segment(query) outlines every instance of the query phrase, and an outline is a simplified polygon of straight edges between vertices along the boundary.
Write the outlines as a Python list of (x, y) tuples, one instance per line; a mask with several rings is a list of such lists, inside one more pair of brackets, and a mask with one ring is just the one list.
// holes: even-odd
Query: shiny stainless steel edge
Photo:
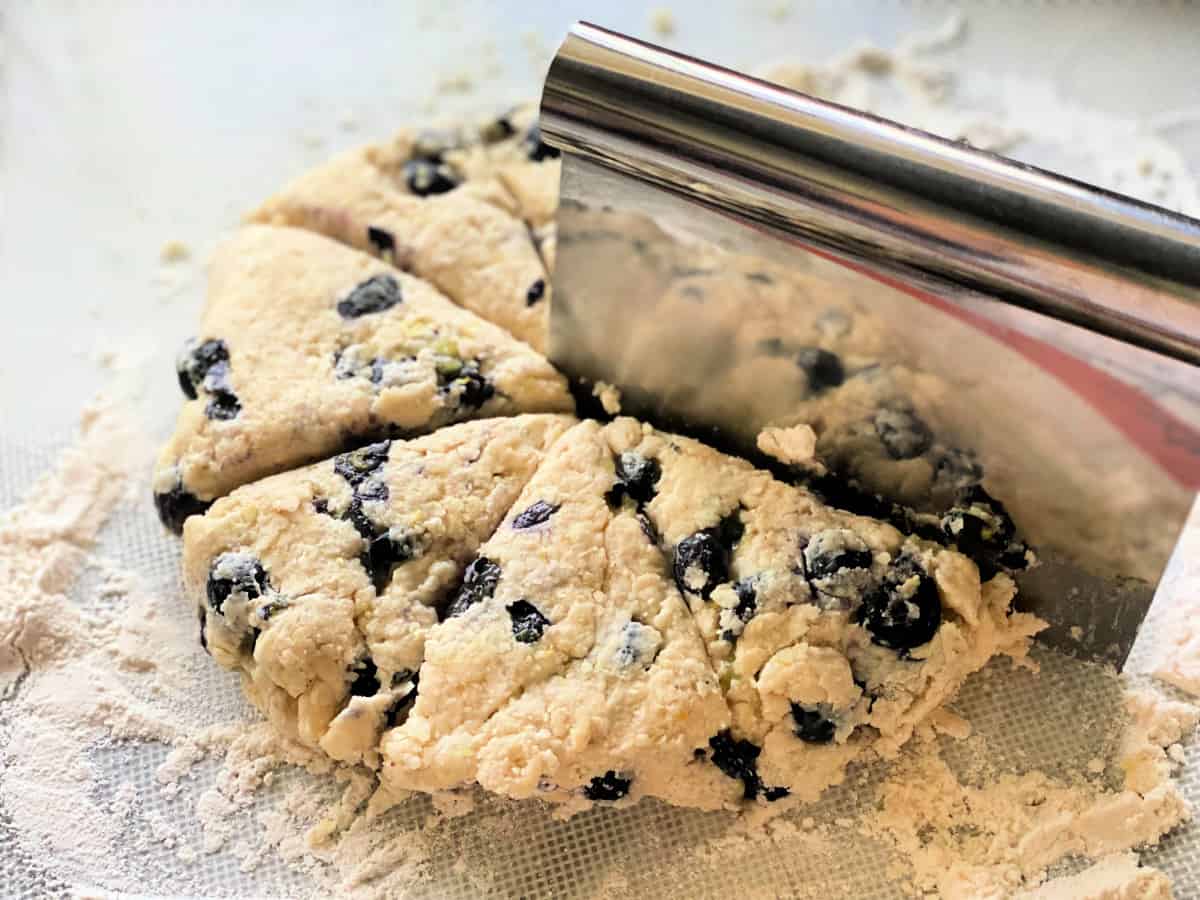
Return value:
[[(752, 453), (759, 428), (782, 419), (818, 423), (819, 451), (883, 501), (937, 514), (955, 503), (938, 479), (947, 460), (979, 464), (983, 486), (1003, 501), (1038, 550), (1041, 566), (1018, 574), (1022, 605), (1052, 622), (1044, 639), (1073, 653), (1121, 664), (1134, 641), (1200, 474), (1200, 222), (802, 95), (585, 24), (575, 25), (551, 66), (542, 98), (542, 136), (564, 151), (549, 354), (566, 372), (622, 387), (625, 410), (667, 425), (716, 436)], [(921, 459), (849, 460), (837, 441), (862, 446), (862, 421), (830, 425), (820, 403), (841, 391), (852, 408), (865, 392), (889, 408), (898, 402), (937, 425)], [(793, 364), (794, 348), (835, 352), (839, 360), (836, 388), (827, 392)], [(831, 310), (858, 322), (848, 338), (820, 330)], [(928, 497), (912, 496), (913, 472), (933, 468)], [(914, 393), (879, 386), (890, 378)]]
[(1193, 364), (1200, 364), (1200, 221), (809, 96), (581, 22), (572, 28), (550, 67), (541, 101), (541, 130), (548, 143), (749, 219), (796, 233), (838, 254), (878, 258)]

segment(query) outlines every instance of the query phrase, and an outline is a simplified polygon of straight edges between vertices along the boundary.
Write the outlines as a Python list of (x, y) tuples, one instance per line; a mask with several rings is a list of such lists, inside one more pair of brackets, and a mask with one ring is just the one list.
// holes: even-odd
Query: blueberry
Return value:
[(933, 638), (941, 624), (941, 604), (936, 584), (911, 557), (901, 556), (882, 582), (870, 591), (864, 598), (856, 616), (870, 634), (873, 642), (887, 648), (903, 651), (923, 645)]
[(546, 286), (544, 279), (539, 278), (531, 285), (526, 294), (526, 302), (527, 306), (532, 306), (544, 299)]
[(748, 578), (740, 580), (734, 584), (733, 589), (738, 599), (738, 603), (734, 609), (734, 614), (744, 623), (748, 623), (756, 612), (757, 602), (755, 583), (753, 579)]
[(205, 610), (202, 608), (198, 610), (199, 630), (199, 641), (202, 648), (206, 653), (209, 653), (206, 630), (207, 628), (207, 618)]
[(603, 775), (592, 778), (589, 784), (583, 790), (584, 796), (593, 801), (606, 801), (610, 802), (619, 800), (628, 795), (633, 780), (619, 775), (614, 770), (609, 770)]
[(994, 498), (980, 485), (974, 485), (963, 492), (959, 499), (941, 518), (941, 529), (946, 538), (956, 549), (976, 562), (984, 579), (989, 578), (998, 571), (1021, 571), (1028, 567), (1027, 546), (1017, 537), (1015, 525), (1002, 503)]
[(366, 547), (359, 559), (374, 582), (377, 592), (382, 592), (390, 578), (393, 570), (397, 566), (416, 557), (416, 541), (413, 536), (403, 533), (396, 537), (395, 528), (365, 539)]
[(834, 723), (823, 716), (819, 710), (803, 706), (793, 702), (791, 706), (791, 714), (795, 723), (795, 734), (802, 740), (809, 743), (822, 744), (830, 743), (834, 737), (836, 729)]
[(807, 577), (813, 580), (828, 578), (848, 569), (869, 569), (873, 561), (873, 554), (862, 539), (851, 530), (835, 528), (818, 532), (809, 539), (803, 551), (803, 560)]
[(909, 409), (884, 407), (877, 411), (873, 420), (875, 430), (885, 449), (892, 458), (898, 460), (911, 459), (921, 455), (932, 447), (933, 437), (931, 429), (916, 413)]
[(345, 319), (352, 319), (384, 311), (402, 302), (401, 288), (398, 282), (393, 276), (386, 274), (378, 274), (359, 284), (335, 305), (340, 316)]
[(377, 470), (387, 461), (390, 448), (390, 441), (383, 441), (334, 457), (334, 469), (336, 473), (346, 479), (352, 487), (356, 487)]
[(322, 515), (332, 516), (333, 514), (330, 509), (328, 499), (319, 497), (312, 500), (312, 508), (315, 513)]
[(560, 156), (559, 150), (545, 143), (541, 140), (539, 125), (535, 124), (527, 131), (522, 144), (528, 158), (533, 161), (542, 161), (549, 158), (556, 158)]
[(781, 786), (779, 787), (764, 787), (763, 792), (764, 798), (769, 802), (774, 802), (790, 795), (790, 789)]
[(757, 771), (757, 761), (762, 749), (745, 739), (734, 739), (727, 728), (708, 740), (711, 751), (710, 761), (720, 769), (728, 777), (742, 781), (744, 788), (744, 799), (749, 800), (755, 799), (763, 787)]
[(560, 508), (560, 504), (551, 504), (544, 501), (538, 500), (514, 518), (511, 527), (515, 530), (524, 530), (545, 523)]
[(229, 356), (227, 347), (223, 340), (212, 339), (199, 343), (194, 338), (185, 343), (176, 360), (176, 370), (180, 386), (187, 399), (197, 399), (198, 389), (212, 368), (221, 363), (228, 364)]
[(723, 518), (718, 526), (701, 530), (680, 541), (675, 550), (673, 573), (677, 585), (682, 593), (697, 594), (707, 600), (716, 586), (728, 580), (730, 560), (733, 548), (741, 538), (743, 527), (738, 516), (734, 514)]
[(661, 466), (657, 460), (627, 450), (615, 458), (616, 482), (606, 495), (609, 504), (614, 508), (619, 507), (623, 497), (627, 496), (636, 503), (639, 509), (653, 499), (657, 493), (656, 486), (661, 477)]
[(486, 557), (478, 557), (467, 566), (461, 585), (446, 607), (443, 620), (463, 614), (472, 606), (494, 595), (502, 573), (500, 566)]
[(213, 392), (205, 408), (205, 415), (212, 420), (231, 420), (237, 417), (242, 408), (239, 400), (233, 392), (221, 390)]
[(406, 184), (411, 193), (421, 197), (445, 193), (459, 186), (460, 180), (449, 167), (431, 160), (414, 159), (404, 163), (403, 172)]
[(444, 365), (439, 367), (437, 376), (440, 394), (447, 395), (455, 391), (459, 408), (478, 409), (495, 395), (494, 385), (481, 373), (478, 361), (471, 360), (453, 365)]
[(804, 347), (796, 354), (796, 363), (807, 375), (809, 393), (816, 394), (840, 385), (845, 381), (845, 374), (841, 359), (835, 354), (818, 347)]
[(177, 534), (181, 533), (185, 520), (191, 516), (203, 514), (211, 505), (212, 501), (201, 500), (183, 488), (179, 482), (168, 492), (154, 493), (154, 503), (161, 522), (171, 531)]
[(384, 229), (373, 226), (368, 226), (367, 231), (367, 238), (370, 244), (382, 255), (394, 254), (396, 246), (394, 234)]
[(511, 619), (511, 625), (514, 638), (518, 642), (530, 644), (536, 643), (541, 637), (545, 628), (552, 623), (534, 606), (525, 599), (520, 599), (506, 607)]
[(757, 608), (757, 594), (754, 578), (739, 579), (733, 586), (733, 590), (739, 601), (733, 610), (733, 614), (743, 625), (726, 629), (720, 634), (723, 640), (731, 642), (736, 640), (743, 630), (743, 626), (753, 618)]
[(349, 687), (349, 692), (351, 696), (371, 697), (378, 693), (381, 686), (378, 676), (377, 668), (370, 656), (367, 656), (353, 667), (350, 672), (353, 677)]
[(391, 728), (403, 723), (412, 707), (415, 703), (419, 692), (419, 673), (415, 674), (405, 670), (394, 674), (391, 687), (396, 688), (406, 681), (410, 682), (410, 688), (393, 702), (385, 714), (386, 727)]
[(676, 546), (673, 568), (674, 579), (681, 592), (697, 594), (707, 599), (717, 585), (727, 580), (729, 561), (728, 554), (713, 529), (705, 529), (686, 538)]
[(264, 596), (270, 586), (267, 574), (260, 561), (249, 554), (237, 552), (226, 552), (217, 557), (211, 565), (206, 587), (207, 599), (210, 607), (218, 614), (223, 614), (225, 604), (231, 596), (242, 595), (249, 599), (256, 599)]

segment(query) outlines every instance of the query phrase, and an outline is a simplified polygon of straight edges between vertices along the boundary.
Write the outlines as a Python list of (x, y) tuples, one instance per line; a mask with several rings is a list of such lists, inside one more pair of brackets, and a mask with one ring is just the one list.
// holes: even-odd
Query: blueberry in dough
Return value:
[(560, 156), (559, 150), (543, 142), (541, 138), (539, 125), (534, 124), (527, 132), (523, 141), (523, 147), (529, 159), (533, 161), (543, 161), (550, 158), (556, 158)]
[(198, 610), (199, 630), (199, 642), (203, 650), (207, 653), (209, 653), (207, 637), (207, 617), (205, 612), (202, 608)]
[(900, 408), (883, 407), (876, 412), (873, 421), (875, 430), (886, 451), (893, 459), (902, 460), (915, 458), (929, 450), (933, 442), (933, 434), (928, 425), (912, 410)]
[(873, 554), (863, 541), (853, 532), (846, 529), (827, 529), (810, 537), (802, 553), (805, 570), (809, 579), (817, 580), (833, 576), (847, 569), (869, 569), (873, 560)]
[(354, 488), (378, 469), (387, 461), (390, 448), (390, 441), (381, 441), (335, 457), (334, 462), (334, 471), (344, 478)]
[(734, 738), (727, 728), (708, 740), (711, 750), (710, 761), (729, 777), (740, 780), (744, 787), (744, 799), (749, 800), (755, 799), (763, 787), (757, 771), (757, 759), (761, 752), (761, 748), (747, 740)]
[(377, 592), (382, 591), (396, 566), (413, 559), (416, 555), (416, 541), (412, 536), (405, 533), (396, 534), (394, 528), (366, 538), (366, 547), (360, 558), (363, 565), (375, 584)]
[(605, 497), (613, 508), (619, 508), (623, 497), (628, 497), (638, 505), (639, 509), (652, 500), (656, 494), (656, 486), (661, 476), (661, 466), (657, 460), (626, 450), (615, 458), (616, 482)]
[(526, 306), (534, 306), (544, 298), (546, 285), (544, 279), (539, 278), (531, 285), (526, 294)]
[(413, 194), (421, 197), (445, 193), (459, 186), (460, 180), (449, 167), (434, 161), (425, 159), (414, 159), (404, 163), (403, 172), (406, 185)]
[(219, 339), (211, 339), (200, 343), (193, 339), (186, 342), (176, 360), (176, 370), (181, 389), (188, 399), (197, 399), (198, 391), (211, 369), (220, 364), (228, 364), (229, 354), (225, 342)]
[(741, 538), (744, 527), (736, 513), (723, 518), (716, 527), (701, 530), (680, 541), (675, 550), (672, 573), (681, 592), (696, 594), (707, 600), (716, 586), (728, 580), (730, 560), (733, 548)]
[(223, 614), (225, 605), (231, 596), (242, 595), (248, 600), (263, 597), (270, 585), (267, 574), (261, 562), (249, 554), (237, 552), (226, 552), (217, 557), (212, 563), (206, 585), (206, 594), (209, 605), (217, 614)]
[(674, 579), (681, 592), (697, 594), (707, 599), (716, 586), (727, 580), (729, 563), (728, 554), (713, 529), (705, 529), (686, 538), (676, 546), (673, 568)]
[(802, 740), (809, 743), (824, 744), (831, 742), (835, 734), (835, 725), (818, 710), (792, 702), (791, 707), (791, 712), (795, 725), (795, 734)]
[(396, 247), (394, 234), (384, 229), (374, 226), (367, 226), (367, 233), (368, 242), (382, 255), (386, 255), (390, 253), (394, 253)]
[(350, 696), (372, 697), (379, 691), (381, 686), (378, 676), (377, 668), (371, 657), (367, 656), (352, 669), (350, 673), (353, 677), (349, 689)]
[(864, 597), (856, 616), (870, 634), (874, 643), (894, 650), (905, 651), (923, 645), (933, 638), (941, 624), (941, 602), (936, 584), (916, 563), (911, 557), (901, 556), (885, 579)]
[(439, 392), (444, 396), (456, 392), (457, 401), (459, 408), (478, 409), (495, 395), (494, 385), (482, 373), (478, 362), (447, 359), (438, 363), (437, 373)]
[(185, 520), (191, 516), (203, 514), (211, 505), (212, 501), (201, 500), (183, 488), (181, 482), (166, 492), (155, 492), (154, 501), (157, 513), (163, 525), (176, 534), (181, 533)]
[(807, 376), (809, 392), (813, 394), (820, 393), (830, 388), (840, 386), (845, 380), (844, 366), (836, 354), (818, 347), (805, 347), (798, 352), (796, 358), (797, 366), (803, 370)]
[(633, 780), (622, 776), (610, 769), (604, 775), (593, 777), (590, 782), (583, 790), (584, 796), (593, 801), (604, 801), (611, 802), (619, 800), (628, 795)]
[(232, 391), (219, 390), (213, 392), (205, 408), (205, 415), (212, 420), (228, 421), (236, 418), (242, 409), (240, 401)]
[(402, 724), (406, 719), (416, 701), (419, 691), (419, 673), (412, 673), (406, 669), (394, 674), (392, 681), (392, 688), (400, 687), (407, 680), (410, 684), (409, 689), (393, 702), (385, 714), (386, 727), (390, 728)]
[(778, 787), (763, 787), (763, 796), (769, 802), (774, 802), (790, 795), (790, 789), (780, 786)]
[(529, 644), (537, 642), (550, 622), (539, 610), (525, 599), (520, 599), (506, 607), (510, 617), (513, 635), (516, 641)]
[(355, 286), (348, 294), (337, 302), (336, 310), (343, 319), (354, 319), (362, 316), (381, 312), (391, 308), (402, 302), (401, 288), (398, 281), (389, 274), (378, 274)]
[(988, 578), (1000, 571), (1021, 571), (1028, 567), (1027, 546), (1017, 537), (1015, 525), (1002, 503), (994, 498), (980, 485), (974, 485), (963, 492), (953, 507), (942, 516), (940, 525), (945, 537), (954, 547), (977, 563), (984, 578)]
[(462, 584), (447, 605), (443, 620), (463, 614), (472, 606), (493, 596), (501, 576), (500, 566), (486, 557), (478, 557), (469, 564), (464, 573)]
[(756, 611), (757, 603), (757, 595), (754, 580), (748, 578), (737, 581), (733, 587), (738, 602), (734, 610), (735, 615), (744, 623), (748, 623)]
[(560, 504), (551, 504), (544, 501), (538, 500), (514, 518), (511, 527), (515, 530), (524, 530), (545, 523), (560, 508)]

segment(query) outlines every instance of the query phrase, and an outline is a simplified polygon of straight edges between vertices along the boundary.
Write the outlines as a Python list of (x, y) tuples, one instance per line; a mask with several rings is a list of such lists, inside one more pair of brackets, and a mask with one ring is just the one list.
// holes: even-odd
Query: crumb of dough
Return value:
[(651, 26), (656, 34), (663, 37), (667, 37), (673, 35), (676, 30), (676, 22), (674, 14), (669, 8), (660, 7), (652, 10), (650, 18)]
[(160, 251), (160, 260), (164, 263), (176, 263), (185, 261), (190, 258), (191, 254), (190, 248), (184, 241), (173, 239), (165, 242)]
[(1137, 856), (1132, 853), (1118, 853), (1103, 858), (1084, 870), (1073, 875), (1055, 879), (1035, 889), (1019, 893), (1014, 900), (1172, 900), (1174, 895), (1166, 875), (1158, 869), (1139, 866)]
[(1076, 625), (1069, 628), (1069, 634), (1072, 640), (1077, 642), (1081, 642), (1083, 638), (1083, 630), (1081, 626)]
[(618, 415), (621, 410), (621, 392), (616, 386), (600, 381), (593, 386), (592, 392), (599, 400), (603, 409), (610, 415)]
[(800, 424), (785, 428), (770, 426), (763, 428), (756, 437), (756, 444), (759, 450), (768, 456), (786, 464), (806, 469), (822, 475), (826, 468), (815, 458), (817, 437), (812, 427), (806, 424)]

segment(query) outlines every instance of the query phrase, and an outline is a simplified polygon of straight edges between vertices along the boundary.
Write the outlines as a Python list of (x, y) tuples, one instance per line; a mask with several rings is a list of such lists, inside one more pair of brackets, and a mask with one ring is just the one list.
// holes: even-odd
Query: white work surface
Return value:
[[(495, 111), (536, 95), (545, 62), (565, 28), (579, 17), (653, 40), (650, 4), (623, 2), (305, 2), (281, 3), (14, 0), (3, 9), (0, 71), (5, 93), (0, 138), (2, 292), (0, 374), (0, 448), (60, 446), (77, 424), (82, 405), (102, 389), (135, 405), (155, 438), (166, 436), (180, 401), (172, 363), (176, 350), (195, 328), (203, 297), (203, 259), (241, 214), (299, 172), (344, 147), (384, 137), (398, 126), (441, 115)], [(1083, 106), (1144, 121), (1178, 119), (1162, 131), (1200, 174), (1199, 104), (1200, 5), (1082, 3), (967, 4), (968, 35), (937, 58), (980, 84), (1009, 75), (1052, 82), (1062, 97)], [(771, 61), (821, 62), (865, 39), (890, 49), (906, 34), (939, 26), (955, 6), (939, 3), (750, 0), (744, 3), (669, 3), (676, 31), (662, 43), (752, 71)], [(1022, 145), (1016, 153), (1098, 180), (1105, 174), (1074, 150), (1070, 133)], [(192, 250), (192, 261), (166, 269), (159, 252), (167, 240), (181, 240)], [(17, 500), (21, 478), (13, 470), (1, 473), (0, 508)]]

